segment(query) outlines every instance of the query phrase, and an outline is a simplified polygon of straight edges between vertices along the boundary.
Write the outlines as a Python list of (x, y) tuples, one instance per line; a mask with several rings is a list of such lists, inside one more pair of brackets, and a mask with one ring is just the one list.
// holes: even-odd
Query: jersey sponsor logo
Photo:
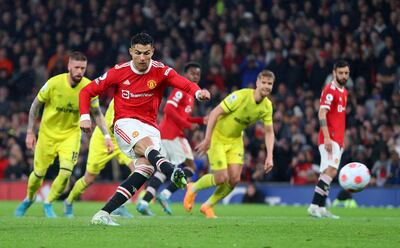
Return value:
[(324, 103), (328, 105), (331, 105), (333, 99), (333, 95), (331, 94), (327, 94), (325, 98), (325, 102)]
[(154, 89), (157, 85), (156, 81), (154, 80), (149, 80), (147, 83), (148, 88), (150, 89)]
[(138, 131), (134, 131), (132, 134), (132, 137), (135, 138), (139, 136), (139, 132)]
[(165, 76), (169, 76), (168, 75), (172, 69), (173, 68), (168, 68), (164, 73)]
[(68, 103), (66, 107), (62, 106), (61, 107), (59, 106), (56, 107), (56, 111), (66, 113), (71, 113), (75, 114), (79, 113), (79, 109), (74, 109), (72, 104), (70, 103)]
[(122, 96), (121, 94), (122, 98), (127, 99), (131, 98), (130, 97), (130, 93), (129, 90), (122, 90)]
[(338, 105), (337, 110), (339, 113), (344, 112), (346, 108), (344, 106), (340, 105)]
[(234, 117), (234, 120), (240, 124), (246, 126), (250, 125), (251, 123), (250, 119), (251, 118), (247, 117), (247, 120), (243, 120), (238, 118), (239, 117)]
[(136, 98), (145, 97), (151, 97), (155, 94), (151, 93), (146, 93), (134, 94), (132, 93), (128, 90), (121, 90), (121, 97), (124, 99)]

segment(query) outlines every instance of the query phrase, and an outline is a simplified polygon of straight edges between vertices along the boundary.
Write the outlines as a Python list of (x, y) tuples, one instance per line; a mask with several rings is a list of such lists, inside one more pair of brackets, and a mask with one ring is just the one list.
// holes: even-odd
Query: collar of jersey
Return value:
[(149, 72), (152, 66), (152, 62), (154, 61), (150, 60), (149, 66), (146, 71), (142, 72), (139, 71), (134, 67), (133, 60), (131, 60), (130, 63), (131, 70), (135, 73), (141, 75), (145, 74)]
[(336, 89), (337, 89), (341, 92), (343, 93), (344, 91), (344, 87), (342, 88), (338, 87), (337, 83), (338, 85), (338, 83), (334, 81), (332, 81), (332, 83)]

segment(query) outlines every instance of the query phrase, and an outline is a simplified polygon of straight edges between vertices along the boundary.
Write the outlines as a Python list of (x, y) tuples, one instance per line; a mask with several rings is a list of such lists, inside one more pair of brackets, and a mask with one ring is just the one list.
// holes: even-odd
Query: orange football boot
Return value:
[(200, 207), (200, 212), (205, 215), (205, 217), (209, 219), (213, 218), (217, 218), (217, 217), (214, 212), (212, 207), (206, 204), (202, 204), (201, 209)]
[(192, 208), (194, 204), (197, 193), (192, 192), (193, 184), (194, 183), (188, 183), (187, 185), (187, 189), (183, 202), (184, 207), (187, 212), (191, 212)]

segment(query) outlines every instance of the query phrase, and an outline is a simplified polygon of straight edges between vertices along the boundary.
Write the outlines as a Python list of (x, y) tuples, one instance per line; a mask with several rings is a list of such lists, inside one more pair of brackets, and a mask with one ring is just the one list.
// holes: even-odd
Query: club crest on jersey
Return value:
[(138, 131), (134, 131), (132, 134), (132, 137), (135, 138), (139, 136), (139, 132)]
[(147, 83), (148, 88), (150, 89), (154, 89), (157, 85), (156, 81), (154, 80), (149, 80)]

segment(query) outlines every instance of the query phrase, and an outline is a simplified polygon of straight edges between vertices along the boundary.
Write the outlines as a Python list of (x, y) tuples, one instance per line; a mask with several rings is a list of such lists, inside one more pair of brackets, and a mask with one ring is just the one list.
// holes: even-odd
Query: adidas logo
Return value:
[(132, 84), (128, 81), (130, 80), (125, 80), (123, 83), (123, 85), (130, 85)]

